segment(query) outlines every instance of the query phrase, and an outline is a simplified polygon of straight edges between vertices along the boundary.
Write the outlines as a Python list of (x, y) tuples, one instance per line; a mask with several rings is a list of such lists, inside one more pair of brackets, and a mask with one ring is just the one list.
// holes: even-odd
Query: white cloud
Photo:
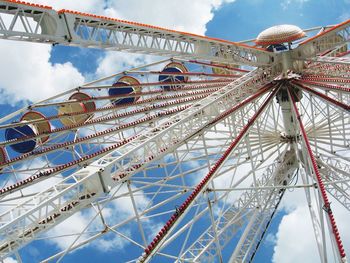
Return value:
[[(50, 238), (49, 237), (48, 242), (53, 244), (63, 250), (64, 249), (68, 248), (71, 244), (75, 240), (77, 236), (71, 234), (77, 234), (81, 233), (84, 229), (88, 222), (88, 218), (85, 216), (80, 212), (76, 212), (76, 213), (53, 228), (46, 233), (46, 236), (51, 237), (59, 237), (61, 238)], [(61, 237), (59, 236), (65, 235), (67, 236)], [(82, 237), (86, 237), (86, 235), (84, 236)]]
[(86, 0), (82, 1), (60, 0), (31, 0), (27, 2), (29, 2), (41, 4), (51, 6), (56, 10), (65, 9), (83, 12), (94, 13), (99, 13), (103, 12), (104, 8), (104, 1), (98, 0)]
[(51, 49), (51, 46), (32, 43), (27, 43), (8, 41), (0, 41), (0, 77), (1, 81), (0, 86), (0, 92), (2, 95), (0, 103), (9, 103), (13, 104), (21, 100), (25, 100), (36, 101), (47, 98), (58, 93), (76, 86), (84, 82), (84, 78), (74, 66), (69, 62), (62, 64), (52, 64), (49, 62)]
[[(90, 209), (77, 212), (67, 219), (48, 231), (45, 235), (47, 237), (47, 241), (62, 250), (67, 249), (76, 239), (79, 233), (85, 232), (75, 244), (79, 243), (83, 240), (91, 236), (95, 233), (102, 231), (105, 226), (101, 223), (100, 216), (95, 217), (96, 213), (95, 209)], [(134, 216), (135, 215), (131, 199), (128, 195), (109, 202), (106, 206), (100, 205), (105, 222), (110, 226)], [(130, 243), (125, 239), (111, 232), (91, 243), (86, 245), (104, 252), (114, 249), (118, 250), (123, 248)], [(136, 205), (140, 211), (143, 211), (150, 201), (142, 191), (139, 191), (137, 195), (134, 196)], [(130, 235), (132, 225), (127, 224), (122, 227), (116, 230), (127, 236), (131, 236)], [(156, 226), (160, 226), (154, 221), (148, 220), (144, 220), (144, 227), (147, 231)], [(124, 195), (128, 190), (125, 185), (118, 191), (117, 195)], [(85, 230), (85, 229), (88, 224), (90, 226)], [(114, 212), (118, 210), (118, 214)]]
[[(107, 16), (159, 26), (171, 29), (189, 32), (204, 35), (206, 30), (206, 24), (214, 17), (214, 11), (221, 7), (225, 3), (233, 2), (235, 0), (196, 0), (190, 1), (184, 0), (172, 1), (152, 0), (144, 1), (132, 0), (126, 1), (118, 0), (116, 1), (110, 1), (108, 7), (104, 12)], [(160, 60), (159, 57), (112, 52), (107, 52), (105, 56), (99, 61), (99, 66), (96, 71), (96, 75), (100, 77), (112, 74), (118, 71), (127, 69)]]
[[(53, 95), (83, 83), (85, 78), (71, 63), (57, 64), (50, 64), (51, 46), (38, 44), (4, 41), (0, 41), (0, 76), (1, 82), (0, 91), (3, 95), (1, 102), (15, 103), (21, 100), (27, 100), (36, 101)], [(191, 1), (181, 0), (172, 2), (157, 0), (140, 1), (136, 0), (124, 1), (119, 0), (111, 1), (106, 5), (105, 1), (95, 0), (74, 1), (66, 0), (31, 0), (31, 2), (54, 6), (57, 10), (62, 8), (104, 15), (166, 27), (172, 29), (181, 30), (203, 35), (206, 31), (206, 24), (214, 17), (214, 11), (226, 4), (235, 0), (195, 0)], [(135, 55), (116, 52), (106, 52), (105, 56), (101, 58), (95, 73), (98, 77), (108, 75), (124, 69), (153, 61), (154, 57), (142, 55)], [(79, 212), (48, 232), (46, 236), (54, 236), (81, 232), (92, 217), (91, 213)], [(113, 201), (112, 205), (118, 213), (118, 217), (125, 217), (133, 215), (131, 199)], [(53, 244), (62, 249), (66, 248), (76, 237), (65, 237), (49, 240)], [(152, 233), (161, 226), (150, 219), (145, 226), (146, 230)], [(97, 249), (108, 250), (111, 242), (101, 239), (96, 244)], [(144, 207), (150, 200), (141, 194), (136, 199), (139, 207)], [(111, 221), (116, 222), (115, 215), (106, 208), (105, 216)], [(116, 247), (121, 248), (125, 244), (121, 241), (114, 240)]]
[(235, 0), (194, 0), (190, 1), (186, 0), (169, 1), (155, 0), (146, 0), (142, 1), (136, 0), (131, 0), (127, 1), (123, 0), (104, 1), (96, 0), (73, 1), (67, 0), (31, 0), (30, 2), (48, 5), (52, 6), (55, 10), (64, 9), (68, 9), (78, 11), (98, 14), (123, 19), (155, 25), (177, 30), (183, 30), (194, 33), (200, 34), (204, 34), (206, 30), (206, 24), (214, 17), (214, 11), (220, 8), (223, 4), (232, 2)]
[(128, 19), (134, 21), (151, 24), (177, 30), (182, 30), (199, 34), (204, 34), (206, 30), (206, 24), (213, 18), (214, 14), (213, 12), (219, 8), (225, 3), (233, 2), (233, 0), (194, 0), (190, 1), (184, 0), (173, 1), (151, 0), (142, 1), (134, 0), (124, 1), (118, 0), (116, 1), (111, 1), (109, 10), (107, 8), (107, 13), (112, 16), (124, 19)]
[[(106, 237), (98, 240), (94, 244), (97, 249), (104, 252), (108, 252), (114, 250), (116, 250), (124, 248), (124, 247), (128, 241), (118, 236), (113, 237), (115, 238), (107, 239)], [(124, 233), (126, 236), (130, 236), (131, 235), (130, 232)]]
[[(45, 190), (61, 181), (64, 177), (60, 174), (50, 177), (26, 187), (20, 191), (17, 191), (8, 195), (2, 200), (3, 204), (0, 207), (0, 213), (11, 210), (18, 204), (26, 201), (30, 199), (32, 194), (36, 194), (40, 192)], [(24, 163), (17, 169), (22, 171), (26, 170), (31, 171), (26, 173), (24, 172), (16, 174), (16, 181), (14, 177), (10, 177), (6, 184), (6, 186), (14, 185), (17, 181), (23, 180), (36, 173), (32, 171), (38, 170), (42, 167), (47, 167), (47, 162), (41, 158), (37, 158)], [(17, 204), (12, 201), (5, 201), (7, 200), (11, 200), (16, 198)]]
[[(38, 101), (83, 83), (85, 79), (82, 75), (71, 63), (53, 64), (49, 62), (52, 46), (27, 43), (0, 41), (0, 77), (2, 81), (0, 85), (1, 103), (9, 103), (14, 104), (22, 100)], [(120, 0), (114, 1), (86, 0), (82, 1), (56, 0), (31, 0), (31, 2), (49, 5), (56, 9), (68, 9), (116, 17), (129, 20), (136, 21), (199, 34), (204, 34), (206, 30), (206, 24), (214, 17), (214, 11), (218, 9), (225, 3), (233, 2), (235, 0), (197, 0), (191, 1), (181, 0), (173, 2), (157, 0), (140, 1), (136, 0), (124, 1)], [(144, 55), (135, 55), (113, 52), (108, 52), (100, 61), (99, 66), (96, 70), (96, 77), (105, 76), (119, 70), (151, 62), (155, 59)]]
[(8, 257), (6, 258), (1, 262), (6, 263), (15, 263), (19, 262), (11, 257)]
[(318, 262), (319, 259), (316, 245), (314, 240), (315, 240), (307, 206), (300, 206), (289, 214), (283, 217), (278, 229), (278, 233), (276, 235), (276, 245), (274, 249), (273, 262), (285, 263), (294, 262)]
[(95, 74), (97, 78), (101, 78), (107, 76), (133, 68), (138, 66), (147, 64), (151, 63), (155, 61), (155, 56), (144, 55), (134, 54), (130, 54), (110, 51), (105, 53), (105, 56), (101, 57), (99, 61), (97, 69)]
[(268, 234), (267, 235), (265, 241), (267, 244), (268, 245), (275, 245), (277, 240), (276, 241), (276, 236), (274, 234), (270, 233)]
[[(110, 203), (113, 205), (113, 208), (119, 211), (119, 216), (123, 214), (128, 215), (126, 216), (134, 215), (133, 205), (130, 196), (126, 195), (124, 196), (123, 195), (128, 192), (126, 185), (124, 185), (117, 191), (116, 196), (123, 196), (123, 197), (114, 200)], [(136, 206), (140, 211), (146, 208), (150, 201), (151, 200), (145, 196), (147, 195), (144, 195), (143, 191), (138, 191), (137, 194), (138, 195), (134, 194), (134, 198), (136, 205)], [(132, 187), (131, 185), (131, 189), (134, 189), (133, 185)], [(112, 192), (111, 195), (114, 195), (114, 192)]]
[(43, 4), (52, 6), (55, 10), (63, 9), (67, 9), (104, 15), (112, 17), (150, 24), (178, 30), (183, 30), (194, 33), (200, 34), (204, 34), (206, 29), (206, 24), (212, 19), (214, 15), (213, 11), (219, 9), (223, 4), (232, 2), (235, 0), (194, 0), (190, 1), (186, 0), (171, 1), (153, 0), (146, 0), (142, 1), (136, 0), (131, 0), (127, 1), (123, 0), (117, 0), (104, 2), (99, 0), (69, 1), (71, 0), (31, 0), (31, 2)]
[[(309, 211), (304, 195), (305, 195), (303, 190), (296, 190), (292, 193), (286, 192), (285, 200), (283, 202), (282, 207), (287, 210), (288, 214), (283, 217), (278, 229), (275, 239), (275, 245), (274, 249), (273, 262), (284, 263), (300, 262), (311, 263), (320, 261)], [(348, 249), (350, 242), (350, 227), (348, 223), (348, 213), (336, 200), (331, 200), (332, 204), (332, 209), (340, 232), (344, 247), (347, 251), (345, 252), (349, 253)], [(328, 255), (332, 255), (330, 244), (328, 240)], [(333, 262), (332, 259), (328, 262)]]

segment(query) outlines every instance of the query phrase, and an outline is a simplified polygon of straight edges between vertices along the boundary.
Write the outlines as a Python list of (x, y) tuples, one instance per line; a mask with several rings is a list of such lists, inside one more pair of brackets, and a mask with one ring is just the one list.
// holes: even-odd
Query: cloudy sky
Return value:
[[(350, 18), (350, 0), (344, 0), (178, 0), (171, 1), (157, 0), (29, 0), (32, 2), (50, 5), (57, 9), (64, 8), (146, 23), (188, 32), (236, 41), (254, 38), (265, 28), (278, 24), (293, 24), (303, 28), (309, 28), (320, 25), (332, 25)], [(152, 60), (152, 57), (141, 55), (133, 55), (116, 52), (104, 52), (104, 51), (26, 43), (13, 42), (0, 40), (0, 115), (4, 116), (8, 113), (23, 106), (30, 101), (36, 101), (66, 90), (90, 80), (132, 67)], [(266, 242), (263, 247), (264, 251), (259, 253), (256, 262), (317, 262), (317, 253), (308, 211), (303, 195), (296, 191), (287, 194), (286, 199), (283, 203), (281, 211), (274, 222)], [(349, 216), (340, 206), (336, 214), (345, 244), (350, 248), (350, 228), (346, 222)], [(96, 262), (96, 258), (103, 256), (97, 247), (93, 252), (85, 252), (76, 257), (71, 257), (68, 262)], [(33, 259), (41, 250), (33, 248)], [(103, 262), (116, 262), (115, 259), (107, 259)], [(15, 262), (11, 258), (5, 262)]]

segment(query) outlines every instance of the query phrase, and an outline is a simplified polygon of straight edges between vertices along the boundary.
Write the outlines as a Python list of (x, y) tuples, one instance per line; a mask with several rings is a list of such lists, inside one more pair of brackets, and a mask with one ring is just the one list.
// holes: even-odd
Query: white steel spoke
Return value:
[(329, 182), (326, 187), (327, 191), (341, 204), (350, 211), (350, 195), (349, 193), (350, 189), (350, 185), (348, 180), (350, 179), (350, 163), (344, 163), (339, 160), (321, 155), (317, 160), (321, 167), (320, 171), (324, 178), (325, 182)]
[(346, 260), (345, 256), (345, 252), (342, 243), (335, 221), (333, 213), (330, 207), (330, 205), (320, 173), (314, 156), (309, 143), (299, 112), (296, 106), (295, 100), (289, 88), (288, 94), (291, 99), (291, 103), (294, 111), (294, 115), (298, 121), (303, 140), (303, 145), (305, 150), (304, 159), (307, 164), (304, 164), (309, 167), (310, 171), (310, 176), (312, 173), (314, 178), (317, 183), (320, 193), (320, 199), (322, 204), (322, 208), (324, 209), (326, 214), (326, 218), (329, 228), (329, 233), (331, 237), (332, 243), (339, 261), (343, 261)]
[[(141, 167), (143, 162), (140, 158), (151, 161), (160, 158), (164, 153), (172, 150), (176, 144), (182, 143), (215, 120), (215, 116), (203, 115), (206, 112), (225, 112), (234, 102), (233, 97), (238, 101), (242, 100), (242, 94), (239, 89), (244, 89), (244, 92), (250, 92), (244, 85), (250, 85), (255, 84), (256, 79), (261, 79), (261, 73), (257, 72), (253, 72), (242, 78), (237, 86), (235, 83), (220, 90), (221, 92), (208, 97), (187, 111), (173, 119), (169, 119), (166, 123), (154, 130), (149, 134), (146, 133), (137, 139), (125, 144), (125, 150), (121, 147), (115, 152), (108, 154), (99, 160), (67, 177), (60, 183), (53, 188), (39, 194), (31, 198), (21, 205), (16, 207), (2, 215), (2, 224), (1, 228), (4, 234), (8, 232), (16, 239), (16, 243), (8, 239), (7, 243), (2, 245), (2, 253), (6, 255), (10, 251), (28, 242), (28, 232), (34, 237), (36, 233), (47, 227), (46, 222), (58, 217), (55, 222), (61, 222), (66, 216), (70, 216), (73, 207), (82, 207), (94, 200), (109, 189), (138, 171)], [(33, 208), (29, 205), (37, 203), (37, 198), (42, 201), (40, 205)], [(191, 123), (187, 123), (187, 119), (191, 116)], [(20, 239), (21, 235), (26, 235), (26, 239)], [(222, 104), (219, 100), (225, 100), (226, 102)], [(74, 180), (73, 185), (67, 182)], [(68, 198), (68, 196), (74, 196), (74, 199)], [(225, 98), (230, 97), (229, 103)], [(33, 216), (36, 220), (36, 222), (32, 220)], [(24, 223), (24, 227), (18, 228)], [(196, 111), (198, 115), (193, 115)], [(192, 116), (198, 116), (193, 119)], [(123, 160), (129, 160), (127, 163)], [(18, 215), (13, 218), (14, 214)], [(174, 132), (178, 130), (181, 132)]]
[(346, 21), (338, 25), (332, 27), (317, 35), (302, 42), (298, 48), (293, 53), (294, 58), (303, 59), (313, 57), (317, 55), (317, 54), (321, 54), (327, 50), (332, 49), (338, 46), (343, 46), (345, 43), (350, 41), (350, 30), (349, 32), (350, 22)]
[[(65, 10), (56, 11), (48, 7), (5, 1), (1, 1), (1, 5), (0, 14), (6, 14), (11, 17), (11, 23), (2, 26), (0, 33), (0, 37), (6, 39), (47, 43), (57, 43), (65, 45), (77, 45), (87, 47), (96, 47), (111, 50), (119, 50), (137, 53), (144, 53), (167, 56), (175, 56), (194, 59), (202, 59), (259, 66), (272, 64), (275, 55), (262, 49), (250, 47), (245, 45), (227, 41), (222, 41), (193, 34), (180, 32), (148, 25), (105, 17)], [(35, 27), (35, 31), (31, 30), (32, 23)], [(26, 23), (27, 19), (31, 19), (31, 23)]]
[[(0, 118), (0, 178), (0, 262), (11, 256), (19, 262), (24, 261), (31, 243), (51, 247), (54, 242), (64, 243), (60, 251), (49, 249), (39, 257), (44, 262), (64, 262), (73, 253), (97, 247), (102, 244), (117, 248), (112, 251), (120, 255), (119, 262), (253, 262), (279, 209), (280, 203), (287, 189), (304, 189), (318, 252), (322, 263), (330, 262), (332, 256), (340, 262), (348, 262), (327, 194), (350, 212), (350, 61), (349, 56), (350, 20), (337, 25), (304, 30), (288, 25), (272, 28), (261, 33), (252, 46), (252, 41), (233, 42), (112, 18), (62, 9), (57, 11), (48, 6), (28, 3), (16, 0), (0, 0), (0, 39), (5, 39), (165, 56), (165, 59), (103, 77), (27, 106)], [(60, 227), (81, 217), (73, 230), (61, 231)], [(300, 41), (308, 32), (318, 30), (316, 36)]]

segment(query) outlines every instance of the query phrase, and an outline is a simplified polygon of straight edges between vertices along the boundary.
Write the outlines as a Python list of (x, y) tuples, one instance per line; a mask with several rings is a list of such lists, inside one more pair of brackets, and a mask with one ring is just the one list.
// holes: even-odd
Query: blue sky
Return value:
[(220, 38), (229, 39), (235, 41), (254, 38), (263, 30), (274, 25), (283, 24), (291, 24), (299, 26), (301, 28), (310, 28), (316, 26), (333, 24), (338, 23), (347, 17), (350, 5), (349, 1), (322, 0), (316, 1), (311, 0), (305, 1), (300, 0), (288, 1), (259, 0), (239, 1), (240, 0), (228, 5), (216, 12), (214, 18), (207, 26), (207, 34)]
[[(219, 38), (235, 41), (239, 41), (247, 39), (255, 38), (260, 32), (268, 27), (279, 24), (293, 24), (303, 28), (310, 28), (315, 26), (335, 24), (350, 18), (350, 0), (286, 0), (282, 1), (268, 0), (237, 0), (233, 2), (222, 4), (219, 8), (210, 10), (214, 18), (203, 23), (206, 29), (206, 35)], [(71, 47), (56, 46), (49, 50), (48, 62), (53, 66), (64, 63), (69, 70), (76, 69), (75, 76), (82, 76), (81, 79), (89, 80), (100, 76), (105, 67), (101, 66), (103, 63), (116, 66), (112, 71), (119, 71), (120, 67), (127, 67), (131, 64), (136, 64), (140, 61), (147, 61), (147, 58), (126, 60), (124, 55), (114, 54), (118, 61), (114, 61), (111, 54), (100, 50), (86, 49)], [(4, 116), (12, 111), (21, 107), (26, 103), (27, 98), (15, 95), (12, 88), (13, 82), (0, 83), (0, 94), (2, 98), (0, 101), (0, 117)], [(107, 256), (103, 253), (95, 250), (84, 250), (84, 251), (71, 256), (64, 262), (96, 262), (99, 258)], [(256, 258), (256, 262), (272, 262), (274, 246), (273, 240), (263, 245)], [(31, 244), (31, 252), (25, 252), (27, 262), (35, 262), (34, 258), (43, 251), (52, 247), (41, 245), (37, 249)], [(276, 217), (270, 230), (271, 237), (278, 232), (278, 226), (286, 212), (280, 212)], [(117, 253), (110, 253), (104, 262), (118, 262), (115, 257)], [(0, 63), (1, 71), (6, 71), (6, 65)], [(197, 20), (197, 14), (193, 12), (193, 20)], [(38, 0), (40, 2), (45, 2), (49, 5), (51, 5), (50, 1)], [(124, 18), (128, 16), (128, 12), (124, 12)], [(22, 48), (25, 44), (21, 44), (18, 49)], [(300, 211), (295, 206), (293, 209)], [(61, 91), (67, 88), (61, 87)], [(129, 1), (123, 0), (124, 4)], [(166, 25), (174, 22), (165, 23)], [(11, 69), (16, 70), (15, 66)], [(113, 61), (108, 64), (109, 60)], [(21, 70), (20, 66), (17, 70)], [(130, 15), (131, 19), (134, 17)]]

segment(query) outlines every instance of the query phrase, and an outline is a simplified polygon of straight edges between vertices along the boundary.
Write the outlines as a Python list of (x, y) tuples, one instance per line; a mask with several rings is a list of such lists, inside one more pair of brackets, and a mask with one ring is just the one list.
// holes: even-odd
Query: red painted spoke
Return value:
[(308, 92), (313, 94), (329, 102), (334, 105), (343, 109), (349, 112), (350, 110), (350, 106), (334, 99), (328, 96), (313, 89), (299, 83), (293, 81), (290, 83), (294, 84), (302, 89), (307, 91)]
[[(206, 80), (184, 81), (175, 82), (171, 81), (157, 82), (152, 82), (140, 83), (134, 86), (146, 87), (153, 86), (175, 86), (177, 87), (170, 90), (171, 91), (176, 90), (180, 91), (186, 89), (190, 89), (203, 88), (207, 86), (208, 85), (198, 85), (201, 84), (212, 84), (229, 83), (233, 81), (232, 78), (220, 78), (211, 80), (205, 79)], [(79, 90), (85, 90), (98, 89), (98, 90), (102, 89), (117, 88), (130, 87), (130, 84), (114, 84), (116, 85), (112, 85), (90, 86), (85, 86), (79, 87)], [(163, 90), (159, 92), (168, 92), (167, 90)], [(186, 86), (191, 86), (192, 87), (188, 87)], [(139, 93), (143, 94), (142, 92)]]
[[(92, 154), (83, 157), (68, 163), (57, 166), (42, 173), (36, 174), (14, 184), (6, 187), (0, 190), (0, 195), (8, 194), (18, 190), (26, 186), (30, 183), (36, 182), (40, 179), (44, 179), (48, 177), (72, 168), (77, 165), (81, 165), (85, 164), (89, 161), (94, 159), (99, 156), (103, 155), (115, 149), (136, 138), (136, 136), (134, 136), (116, 144), (98, 151)], [(271, 84), (269, 84), (264, 87), (258, 92), (245, 100), (239, 103), (231, 109), (223, 113), (211, 122), (209, 125), (213, 125), (226, 117), (233, 112), (244, 106), (257, 98), (266, 92), (274, 86)], [(161, 114), (171, 114), (184, 109), (176, 109)], [(141, 163), (136, 167), (132, 167), (132, 169), (138, 169), (145, 163)], [(17, 158), (7, 161), (7, 163), (16, 162)], [(153, 160), (154, 157), (149, 157), (149, 161)], [(134, 123), (128, 124), (131, 128), (134, 124)], [(22, 155), (26, 157), (30, 155), (30, 152), (29, 154)], [(121, 179), (124, 175), (120, 175)], [(153, 116), (146, 118), (153, 118)], [(61, 146), (65, 148), (65, 145)], [(53, 148), (48, 150), (54, 150)], [(51, 147), (54, 148), (55, 146)]]
[(291, 93), (290, 89), (288, 88), (289, 98), (291, 98), (292, 104), (302, 135), (303, 139), (309, 158), (310, 158), (312, 167), (318, 187), (322, 199), (324, 210), (326, 211), (332, 230), (332, 234), (336, 242), (337, 247), (339, 255), (342, 260), (345, 260), (346, 254), (345, 256), (345, 251), (343, 247), (341, 239), (335, 220), (333, 213), (330, 207), (330, 203), (328, 198), (324, 184), (321, 176), (314, 156), (307, 136), (304, 126), (302, 122), (301, 117), (297, 108), (295, 100)]
[[(159, 105), (151, 106), (137, 110), (129, 111), (125, 113), (117, 114), (110, 116), (93, 119), (80, 124), (75, 124), (54, 129), (51, 130), (50, 135), (57, 133), (60, 133), (64, 131), (76, 130), (78, 128), (89, 126), (101, 123), (119, 119), (121, 117), (125, 117), (134, 115), (138, 113), (145, 113), (150, 110), (154, 110), (163, 108), (163, 107), (180, 105), (184, 103), (189, 103), (189, 102), (202, 99), (209, 95), (212, 91), (213, 92), (219, 89), (218, 88), (214, 90), (192, 93), (188, 95), (197, 95), (192, 97), (183, 99), (181, 100), (177, 100)], [(0, 145), (9, 145), (38, 138), (46, 137), (48, 134), (37, 134), (39, 135), (28, 136), (24, 136), (20, 138), (9, 141), (0, 142)], [(68, 117), (80, 115), (80, 111), (67, 114), (63, 115), (50, 116), (45, 119), (50, 120), (58, 116), (63, 117)], [(103, 112), (107, 108), (110, 110), (120, 108), (123, 106), (108, 106), (103, 108)], [(138, 102), (132, 103), (128, 103), (129, 106), (144, 104), (146, 100)], [(85, 111), (84, 115), (101, 110), (102, 108), (91, 111)], [(165, 97), (172, 99), (182, 96), (175, 95)], [(16, 127), (20, 125), (17, 123), (5, 126)], [(147, 102), (156, 101), (153, 99), (151, 99)], [(156, 99), (164, 99), (164, 97), (159, 97)], [(35, 122), (39, 122), (43, 120), (39, 120)]]
[[(247, 133), (256, 120), (260, 115), (275, 95), (278, 89), (276, 88), (268, 97), (263, 104), (257, 111), (249, 120), (221, 157), (219, 159), (212, 167), (207, 175), (200, 182), (189, 196), (182, 204), (179, 208), (171, 217), (168, 221), (145, 250), (143, 256), (139, 258), (139, 262), (143, 262), (150, 257), (158, 250), (165, 240), (165, 238), (179, 222), (184, 216), (188, 211), (190, 206), (199, 195), (205, 189), (212, 179), (216, 173), (224, 163), (236, 147)], [(221, 115), (215, 120), (216, 122), (227, 116), (238, 108), (244, 105), (240, 105), (234, 107), (226, 113)], [(254, 95), (255, 98), (261, 96), (261, 92)]]
[(246, 70), (234, 67), (229, 66), (224, 64), (208, 63), (203, 62), (194, 60), (191, 60), (188, 62), (196, 64), (209, 66), (213, 67), (226, 69), (229, 70), (241, 72), (246, 73), (251, 72), (248, 70)]
[[(176, 95), (180, 96), (181, 94), (184, 95), (189, 94), (185, 91), (192, 91), (192, 90), (196, 91), (205, 89), (216, 88), (224, 86), (232, 82), (232, 79), (228, 80), (227, 79), (223, 81), (215, 81), (211, 83), (196, 85), (187, 86), (183, 87), (183, 82), (179, 82), (179, 84), (176, 82), (163, 82), (161, 86), (173, 86), (168, 90), (161, 89), (144, 92), (138, 92), (126, 94), (122, 94), (110, 96), (95, 96), (89, 99), (83, 99), (78, 101), (76, 100), (68, 100), (63, 102), (59, 102), (40, 104), (35, 104), (30, 106), (31, 109), (38, 108), (74, 104), (78, 102), (83, 102), (83, 103), (107, 100), (115, 100), (119, 99), (137, 97), (154, 95), (172, 93), (176, 92)], [(128, 86), (125, 85), (107, 86), (98, 87), (98, 89), (104, 89), (125, 87), (130, 87), (130, 83)], [(124, 103), (123, 106), (127, 105), (127, 103)], [(137, 86), (142, 86), (138, 84)], [(145, 100), (141, 101), (144, 102)]]
[[(79, 165), (84, 165), (100, 156), (110, 152), (127, 143), (131, 141), (138, 136), (133, 136), (129, 138), (110, 146), (87, 155), (78, 159), (59, 165), (44, 172), (40, 172), (16, 183), (12, 185), (6, 187), (0, 190), (0, 195), (8, 194), (12, 192), (16, 191), (31, 183), (37, 182), (39, 179), (43, 179), (73, 168)], [(184, 108), (180, 108), (161, 113), (159, 113), (154, 116), (150, 116), (146, 117), (142, 120), (138, 120), (132, 123), (126, 124), (124, 128), (128, 127), (132, 127), (139, 123), (151, 120), (158, 116), (162, 115), (162, 116), (174, 114), (175, 113), (184, 110)], [(73, 143), (67, 142), (47, 148), (37, 152), (39, 155), (42, 154), (57, 150), (59, 148), (66, 147)], [(3, 165), (7, 165), (12, 164), (18, 161), (26, 158), (32, 156), (32, 153), (28, 153), (23, 155), (18, 158), (11, 159), (7, 161)], [(97, 134), (99, 136), (103, 136), (109, 133), (116, 132), (113, 130), (119, 128), (114, 128), (109, 130), (104, 131)], [(91, 135), (90, 135), (80, 139), (86, 140), (90, 139)], [(78, 141), (79, 144), (79, 138)]]
[(344, 83), (350, 83), (350, 79), (348, 78), (334, 77), (330, 77), (318, 75), (312, 75), (306, 74), (302, 76), (302, 80), (314, 81), (327, 82)]
[(348, 92), (350, 93), (350, 88), (345, 87), (337, 85), (328, 84), (320, 82), (304, 80), (295, 80), (294, 83), (302, 84), (306, 84), (323, 88), (331, 90), (339, 91)]

